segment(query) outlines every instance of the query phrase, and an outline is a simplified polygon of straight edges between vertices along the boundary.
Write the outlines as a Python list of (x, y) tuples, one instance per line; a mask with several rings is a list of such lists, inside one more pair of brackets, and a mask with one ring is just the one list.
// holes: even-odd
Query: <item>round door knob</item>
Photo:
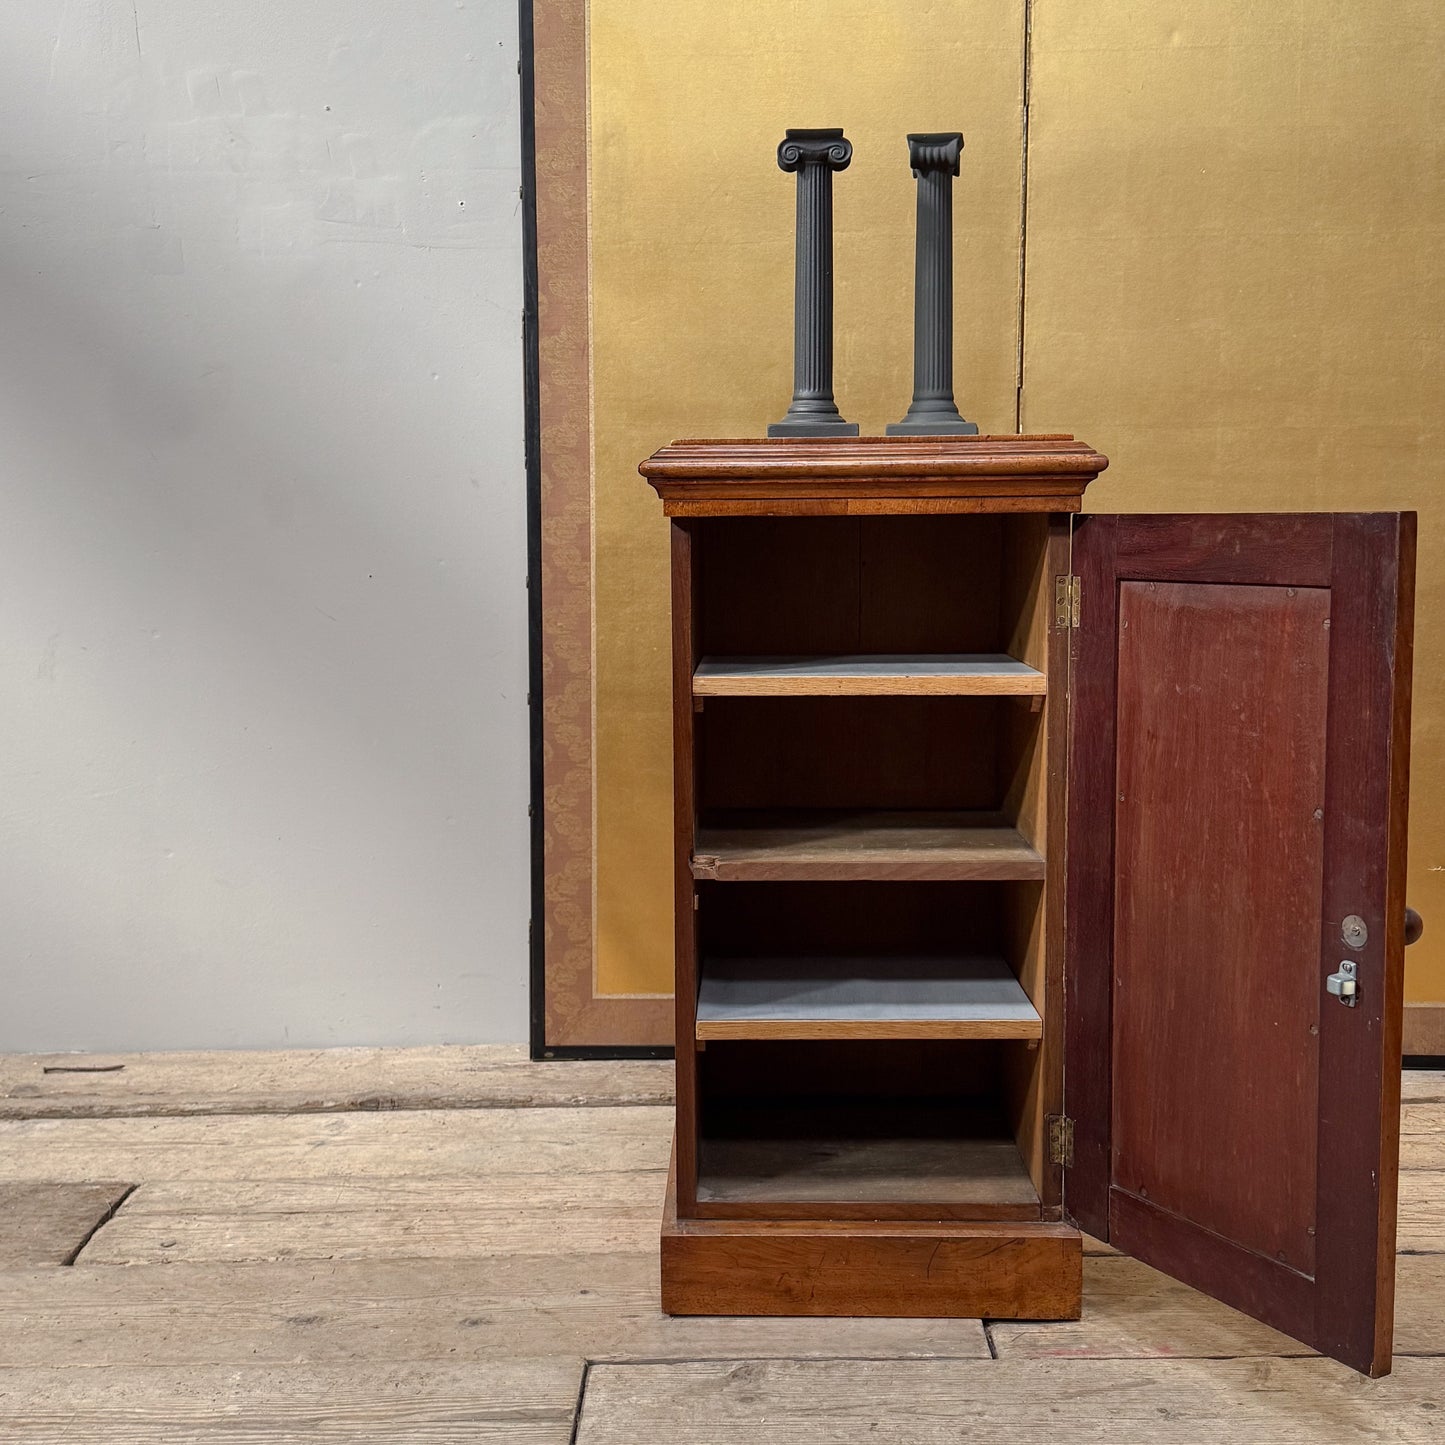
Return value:
[(1407, 907), (1405, 911), (1404, 942), (1407, 946), (1412, 944), (1419, 940), (1423, 932), (1423, 920), (1420, 914), (1412, 908)]

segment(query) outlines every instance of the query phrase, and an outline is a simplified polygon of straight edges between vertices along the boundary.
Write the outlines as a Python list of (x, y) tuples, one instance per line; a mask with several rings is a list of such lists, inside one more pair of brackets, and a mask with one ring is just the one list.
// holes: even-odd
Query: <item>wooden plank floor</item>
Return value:
[(669, 1066), (652, 1064), (533, 1064), (509, 1048), (0, 1059), (0, 1442), (103, 1442), (475, 1441), (793, 1445), (874, 1439), (918, 1445), (960, 1441), (1445, 1440), (1445, 1074), (1405, 1076), (1396, 1373), (1368, 1382), (1102, 1245), (1086, 1257), (1084, 1319), (1055, 1326), (967, 1321), (666, 1319), (657, 1308), (656, 1242), (671, 1126)]
[(120, 1055), (0, 1055), (0, 1118), (21, 1118), (343, 1112), (366, 1110), (652, 1105), (672, 1102), (672, 1063), (532, 1062), (520, 1046), (405, 1048), (354, 1048), (304, 1051), (188, 1052)]

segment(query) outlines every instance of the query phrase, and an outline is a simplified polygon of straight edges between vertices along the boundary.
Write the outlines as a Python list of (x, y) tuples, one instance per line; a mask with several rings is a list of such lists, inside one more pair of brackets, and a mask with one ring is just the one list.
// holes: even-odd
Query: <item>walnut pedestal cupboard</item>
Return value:
[(1081, 1232), (1086, 1232), (1370, 1375), (1390, 1368), (1396, 1203), (1414, 514), (1074, 515), (1106, 458), (1067, 436), (679, 441), (641, 465), (671, 518), (676, 807), (677, 1138), (662, 1252), (663, 1308), (674, 1314), (838, 1314), (1074, 1318), (1081, 1310)]

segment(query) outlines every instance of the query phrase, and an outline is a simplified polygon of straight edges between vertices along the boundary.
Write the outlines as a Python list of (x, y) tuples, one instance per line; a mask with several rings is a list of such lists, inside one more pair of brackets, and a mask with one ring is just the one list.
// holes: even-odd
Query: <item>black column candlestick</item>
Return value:
[(839, 128), (823, 129), (788, 129), (777, 153), (781, 170), (797, 173), (796, 254), (794, 320), (794, 396), (784, 419), (768, 426), (767, 436), (857, 436), (859, 425), (847, 423), (839, 413), (833, 397), (833, 283), (832, 174), (848, 167), (853, 149)]
[(963, 139), (960, 133), (908, 135), (910, 162), (917, 181), (917, 204), (914, 325), (914, 386), (912, 402), (904, 420), (886, 427), (888, 435), (977, 435), (979, 426), (960, 417), (953, 395), (953, 300), (952, 181), (959, 173)]

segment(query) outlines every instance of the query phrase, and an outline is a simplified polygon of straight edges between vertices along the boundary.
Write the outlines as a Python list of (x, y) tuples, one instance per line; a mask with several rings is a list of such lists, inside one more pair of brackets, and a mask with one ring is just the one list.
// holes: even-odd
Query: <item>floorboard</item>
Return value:
[(1402, 1085), (1402, 1102), (1406, 1105), (1422, 1103), (1445, 1103), (1445, 1069), (1409, 1069), (1403, 1072)]
[(1391, 1377), (1371, 1382), (1320, 1359), (1162, 1360), (1002, 1360), (985, 1362), (892, 1361), (844, 1362), (759, 1361), (595, 1366), (589, 1374), (576, 1445), (835, 1445), (868, 1439), (896, 1445), (957, 1445), (965, 1439), (1012, 1445), (1064, 1442), (1146, 1442), (1150, 1445), (1336, 1445), (1350, 1441), (1391, 1441), (1398, 1445), (1438, 1445), (1445, 1402), (1445, 1374), (1435, 1360), (1401, 1360)]
[(0, 1055), (0, 1118), (60, 1118), (158, 1115), (320, 1113), (376, 1109), (464, 1109), (671, 1104), (673, 1073), (670, 1061), (531, 1061), (522, 1045), (114, 1054)]
[(1445, 1102), (1412, 1102), (1403, 1107), (1401, 1120), (1400, 1163), (1402, 1169), (1440, 1169), (1445, 1161)]
[(1418, 1169), (1401, 1172), (1399, 1181), (1397, 1248), (1402, 1251), (1445, 1253), (1445, 1170), (1437, 1168), (1433, 1170)]
[(163, 1360), (172, 1364), (331, 1364), (466, 1359), (491, 1361), (563, 1353), (591, 1359), (686, 1359), (751, 1357), (988, 1358), (988, 1344), (978, 1320), (668, 1318), (659, 1310), (656, 1250), (623, 1254), (564, 1254), (437, 1260), (312, 1261), (241, 1265), (197, 1264), (33, 1270), (0, 1275), (0, 1359), (13, 1365), (132, 1366)]
[(210, 1367), (137, 1366), (106, 1369), (0, 1369), (0, 1441), (28, 1445), (83, 1442), (113, 1445), (265, 1445), (312, 1439), (365, 1441), (369, 1445), (472, 1445), (476, 1442), (506, 1442), (517, 1445), (567, 1445), (584, 1367), (583, 1360), (558, 1357), (535, 1361), (441, 1362), (418, 1366), (372, 1360), (368, 1366)]
[(47, 1180), (17, 1180), (13, 1177), (0, 1180), (0, 1271), (37, 1264), (64, 1265), (70, 1261), (128, 1193), (130, 1184), (113, 1182), (76, 1183)]
[[(1132, 1259), (1115, 1255), (1086, 1258), (1084, 1266), (1084, 1310), (1081, 1320), (1050, 1323), (995, 1321), (988, 1326), (999, 1358), (1200, 1358), (1313, 1355), (1312, 1351), (1263, 1324)], [(1445, 1355), (1445, 1255), (1407, 1255), (1398, 1260), (1395, 1332), (1396, 1355)]]
[(666, 1180), (665, 1171), (570, 1176), (496, 1175), (486, 1178), (412, 1179), (381, 1176), (343, 1180), (167, 1181), (140, 1185), (86, 1250), (87, 1263), (125, 1265), (181, 1261), (242, 1263), (271, 1260), (398, 1259), (467, 1259), (504, 1255), (548, 1255), (562, 1248), (578, 1253), (649, 1250), (657, 1246)]
[(582, 1174), (666, 1170), (673, 1128), (671, 1110), (652, 1106), (419, 1112), (0, 1121), (0, 1158), (6, 1178), (86, 1181), (101, 1176), (149, 1181), (311, 1179), (336, 1181), (380, 1175), (462, 1179), (506, 1174)]

